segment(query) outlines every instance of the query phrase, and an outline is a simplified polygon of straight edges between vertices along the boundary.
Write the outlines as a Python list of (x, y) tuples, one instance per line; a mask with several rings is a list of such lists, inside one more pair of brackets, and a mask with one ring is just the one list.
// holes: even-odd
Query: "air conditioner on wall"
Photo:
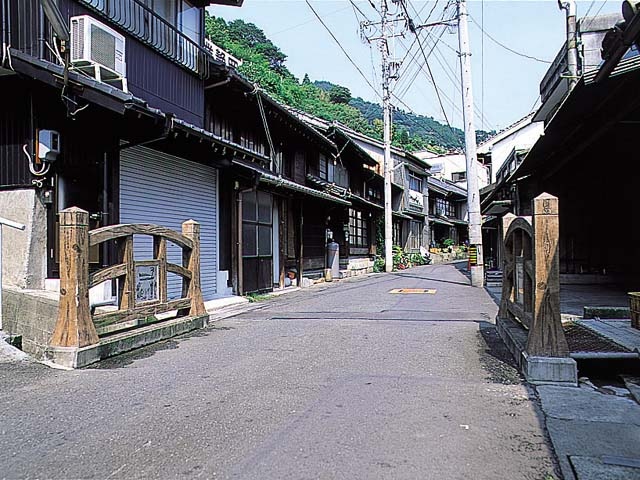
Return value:
[(73, 69), (82, 71), (89, 74), (101, 82), (116, 86), (127, 92), (126, 77), (125, 46), (125, 40), (124, 36), (88, 15), (71, 17), (71, 62)]

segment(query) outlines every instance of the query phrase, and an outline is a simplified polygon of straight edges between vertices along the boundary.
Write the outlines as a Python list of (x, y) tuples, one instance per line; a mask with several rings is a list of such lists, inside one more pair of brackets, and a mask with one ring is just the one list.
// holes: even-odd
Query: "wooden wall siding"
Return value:
[[(9, 0), (6, 2), (0, 2), (0, 12), (3, 21), (0, 24), (0, 28), (5, 28), (5, 33), (8, 37), (8, 42), (13, 48), (30, 55), (37, 56), (39, 45), (38, 39), (39, 35), (39, 16), (40, 4), (39, 0)], [(4, 21), (9, 20), (5, 27)]]
[[(126, 39), (127, 80), (131, 93), (147, 101), (150, 106), (172, 113), (182, 119), (199, 127), (203, 127), (204, 107), (204, 98), (203, 81), (195, 74), (172, 62), (92, 11), (73, 0), (58, 0), (58, 6), (65, 19), (78, 15), (89, 15), (119, 31)], [(8, 12), (1, 11), (9, 21), (7, 32), (12, 47), (37, 58), (39, 53), (40, 9), (39, 0), (8, 0)], [(51, 45), (52, 40), (51, 28), (45, 21), (45, 35)], [(49, 50), (44, 47), (44, 60), (53, 61)]]
[(29, 171), (27, 161), (22, 149), (25, 143), (32, 144), (32, 137), (30, 125), (29, 110), (30, 98), (26, 90), (19, 86), (15, 79), (11, 77), (0, 78), (0, 85), (6, 93), (11, 90), (12, 94), (4, 96), (0, 110), (0, 186), (31, 186), (31, 175)]
[(171, 62), (136, 40), (127, 37), (126, 55), (127, 65), (127, 78), (129, 89), (131, 93), (147, 101), (150, 106), (174, 114), (180, 118), (201, 128), (204, 127), (204, 86), (203, 81), (193, 74)]

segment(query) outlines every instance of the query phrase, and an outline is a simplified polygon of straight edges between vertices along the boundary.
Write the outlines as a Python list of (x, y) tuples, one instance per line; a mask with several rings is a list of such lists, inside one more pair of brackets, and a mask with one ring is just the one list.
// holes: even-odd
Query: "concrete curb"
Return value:
[(543, 357), (531, 356), (526, 353), (527, 332), (514, 321), (507, 318), (502, 318), (498, 316), (496, 320), (497, 331), (511, 353), (520, 369), (528, 382), (534, 385), (554, 385), (576, 387), (578, 383), (577, 364), (575, 360), (571, 358)]
[(0, 331), (0, 363), (12, 363), (24, 361), (31, 361), (32, 359), (29, 355), (15, 347), (11, 345), (7, 342), (9, 335), (4, 332)]

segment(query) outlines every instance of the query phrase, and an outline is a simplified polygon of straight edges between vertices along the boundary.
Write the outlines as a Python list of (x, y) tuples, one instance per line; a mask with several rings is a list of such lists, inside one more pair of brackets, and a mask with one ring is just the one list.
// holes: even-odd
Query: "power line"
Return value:
[(353, 0), (349, 0), (353, 8), (359, 12), (366, 20), (370, 20), (369, 19), (365, 13), (361, 10)]
[(447, 115), (443, 105), (442, 100), (440, 93), (440, 89), (438, 87), (427, 59), (423, 48), (419, 39), (418, 41), (419, 45), (422, 52), (425, 57), (425, 65), (431, 81), (434, 87), (438, 101), (448, 128), (453, 132), (453, 130), (451, 126)]
[(550, 64), (553, 62), (544, 60), (515, 50), (505, 45), (496, 39), (487, 32), (486, 32), (482, 26), (478, 24), (474, 17), (469, 14), (468, 15), (472, 20), (475, 25), (480, 29), (482, 33), (495, 43), (510, 52), (516, 55), (536, 61), (541, 63)]
[(587, 10), (587, 11), (584, 15), (584, 17), (587, 17), (592, 8), (595, 3), (596, 0), (592, 0)]
[[(401, 99), (394, 94), (391, 95), (415, 117), (425, 117), (419, 114), (418, 114)], [(434, 136), (444, 143), (448, 143), (450, 141), (441, 135), (437, 130), (430, 129)], [(405, 118), (409, 119), (412, 124), (420, 129), (428, 131), (425, 125), (418, 124), (416, 120), (409, 116), (405, 117)], [(459, 137), (452, 128), (451, 133), (456, 141), (456, 143), (460, 144)]]
[(596, 18), (599, 14), (605, 5), (610, 0), (607, 0), (603, 1), (600, 7), (597, 11), (593, 16), (591, 20), (587, 26), (586, 26), (581, 30), (586, 30), (590, 27), (591, 27)]
[(330, 35), (350, 62), (359, 73), (372, 90), (375, 92), (378, 97), (383, 98), (377, 90), (347, 52), (338, 40), (333, 33), (310, 3), (309, 0), (306, 0), (306, 3), (320, 22)]
[[(434, 87), (438, 101), (448, 128), (454, 133), (443, 105), (439, 90), (428, 61), (427, 56), (420, 39), (419, 32), (415, 28), (411, 30), (416, 36), (420, 50), (424, 58), (424, 64), (426, 67), (431, 81)], [(405, 12), (409, 17), (408, 12), (406, 7), (405, 0), (401, 0), (400, 2)], [(459, 139), (456, 136), (456, 138), (460, 144)]]
[[(277, 32), (268, 34), (271, 36), (279, 35), (280, 34), (300, 27), (308, 24), (314, 21), (316, 19), (312, 18), (306, 21), (286, 28)], [(327, 17), (346, 10), (350, 7), (347, 6), (330, 12), (325, 15), (325, 17)]]

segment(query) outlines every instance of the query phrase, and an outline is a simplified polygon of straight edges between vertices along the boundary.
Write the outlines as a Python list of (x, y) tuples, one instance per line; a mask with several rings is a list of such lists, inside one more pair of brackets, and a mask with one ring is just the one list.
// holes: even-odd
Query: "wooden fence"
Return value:
[(503, 285), (499, 316), (503, 318), (511, 318), (520, 322), (528, 331), (526, 351), (529, 355), (551, 357), (569, 357), (569, 350), (561, 323), (560, 306), (559, 241), (558, 199), (551, 195), (544, 193), (533, 200), (533, 217), (517, 217), (510, 213), (503, 218), (504, 247), (503, 252)]
[[(99, 343), (99, 334), (144, 324), (147, 319), (155, 320), (155, 315), (177, 310), (179, 316), (197, 316), (206, 314), (200, 284), (200, 224), (192, 220), (182, 223), (182, 234), (158, 225), (126, 224), (109, 226), (89, 231), (89, 213), (73, 206), (60, 212), (60, 295), (59, 314), (50, 346), (63, 347), (82, 347)], [(89, 300), (89, 289), (106, 281), (118, 279), (118, 307), (116, 311), (92, 315)], [(88, 252), (90, 248), (108, 241), (117, 241), (119, 256), (118, 263), (89, 274)], [(142, 261), (134, 260), (134, 235), (148, 235), (153, 237), (153, 259)], [(178, 274), (182, 279), (182, 296), (178, 299), (168, 300), (167, 273)], [(167, 240), (182, 248), (183, 265), (172, 264), (167, 261)]]

